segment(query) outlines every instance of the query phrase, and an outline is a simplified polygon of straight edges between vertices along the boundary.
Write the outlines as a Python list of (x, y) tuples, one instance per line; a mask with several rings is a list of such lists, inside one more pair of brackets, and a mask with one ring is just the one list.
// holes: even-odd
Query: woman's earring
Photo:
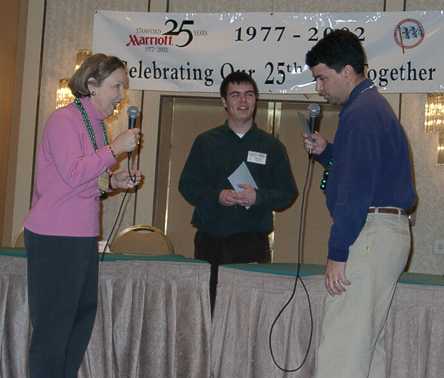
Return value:
[(95, 96), (96, 94), (97, 93), (93, 90), (91, 91), (90, 92), (91, 96)]

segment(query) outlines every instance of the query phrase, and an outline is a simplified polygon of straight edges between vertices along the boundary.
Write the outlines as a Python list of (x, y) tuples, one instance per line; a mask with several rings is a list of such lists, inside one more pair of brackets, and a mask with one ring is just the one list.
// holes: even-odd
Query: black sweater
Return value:
[[(289, 207), (296, 199), (298, 192), (284, 145), (270, 134), (254, 126), (241, 138), (234, 133), (226, 124), (205, 132), (199, 135), (194, 142), (180, 178), (179, 189), (186, 200), (195, 207), (191, 223), (198, 229), (209, 233), (215, 236), (225, 236), (242, 232), (271, 232), (273, 228), (272, 211), (280, 211)], [(258, 187), (256, 194), (256, 203), (248, 209), (241, 206), (222, 206), (218, 201), (220, 192), (224, 189), (233, 189), (227, 178), (238, 168), (242, 161), (246, 163)], [(248, 151), (266, 154), (265, 164), (248, 162)]]

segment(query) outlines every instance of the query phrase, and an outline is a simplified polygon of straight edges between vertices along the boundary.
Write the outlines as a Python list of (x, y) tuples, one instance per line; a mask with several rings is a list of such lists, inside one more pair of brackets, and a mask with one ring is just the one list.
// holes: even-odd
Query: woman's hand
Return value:
[(122, 189), (124, 190), (133, 188), (140, 184), (143, 178), (139, 170), (131, 172), (131, 176), (127, 170), (121, 170), (123, 171), (114, 172), (111, 177), (110, 185), (112, 190), (118, 189)]
[(116, 156), (122, 153), (127, 152), (132, 152), (136, 148), (139, 143), (140, 137), (140, 129), (134, 128), (135, 129), (130, 129), (123, 132), (116, 137), (110, 146), (113, 152)]

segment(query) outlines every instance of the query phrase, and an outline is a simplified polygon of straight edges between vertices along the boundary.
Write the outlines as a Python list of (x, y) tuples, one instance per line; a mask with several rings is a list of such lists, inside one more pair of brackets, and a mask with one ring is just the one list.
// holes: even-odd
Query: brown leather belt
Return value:
[(404, 209), (388, 207), (372, 207), (368, 209), (368, 213), (377, 213), (392, 214), (403, 215), (407, 215)]

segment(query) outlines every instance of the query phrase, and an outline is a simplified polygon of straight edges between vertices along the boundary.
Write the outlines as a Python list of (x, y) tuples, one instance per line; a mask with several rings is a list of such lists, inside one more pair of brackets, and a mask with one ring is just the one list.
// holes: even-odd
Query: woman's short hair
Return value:
[(100, 54), (95, 54), (87, 58), (73, 75), (69, 81), (68, 85), (75, 97), (83, 97), (92, 95), (87, 85), (92, 83), (96, 86), (100, 86), (105, 79), (117, 69), (126, 69), (125, 63), (117, 57), (98, 53)]

